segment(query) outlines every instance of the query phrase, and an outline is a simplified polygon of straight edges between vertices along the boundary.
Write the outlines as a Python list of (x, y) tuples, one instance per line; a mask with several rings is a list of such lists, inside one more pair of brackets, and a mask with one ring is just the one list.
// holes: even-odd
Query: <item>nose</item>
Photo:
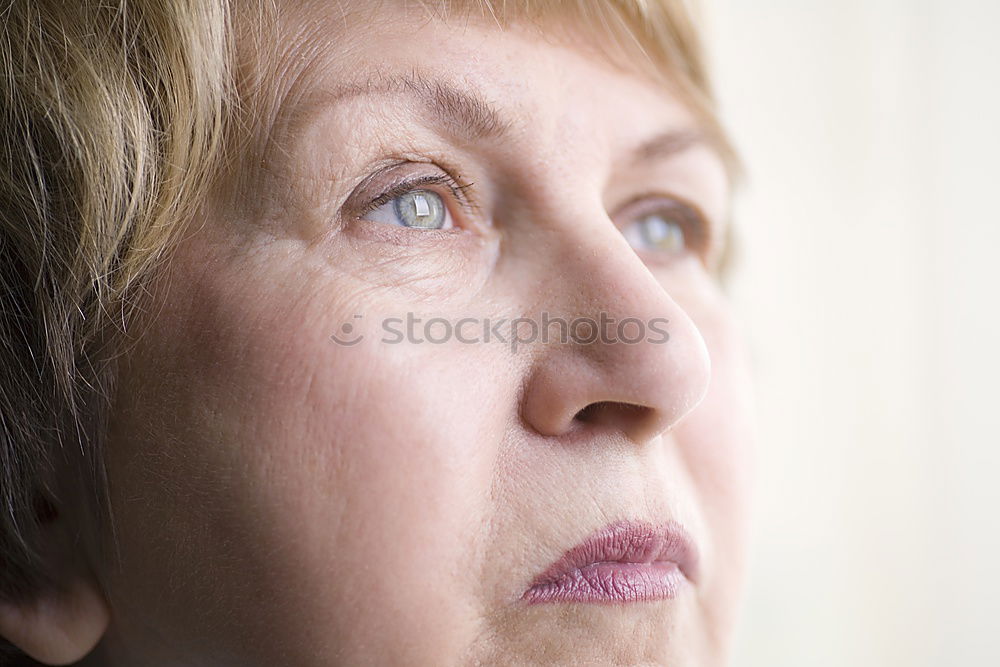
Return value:
[[(522, 418), (533, 429), (544, 436), (559, 436), (584, 428), (612, 429), (641, 445), (670, 429), (699, 404), (707, 392), (711, 373), (709, 351), (701, 334), (688, 314), (682, 309), (607, 219), (602, 232), (546, 251), (550, 285), (559, 285), (547, 291), (543, 328), (549, 318), (548, 337), (530, 369), (522, 401)], [(594, 338), (590, 321), (601, 329)], [(563, 322), (568, 325), (568, 335), (563, 335)]]

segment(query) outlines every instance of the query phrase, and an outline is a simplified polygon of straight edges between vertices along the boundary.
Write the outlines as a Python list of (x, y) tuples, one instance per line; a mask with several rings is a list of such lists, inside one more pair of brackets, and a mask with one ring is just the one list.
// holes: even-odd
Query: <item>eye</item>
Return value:
[(418, 229), (447, 229), (454, 226), (447, 206), (440, 195), (432, 191), (423, 189), (414, 189), (397, 195), (373, 208), (364, 215), (362, 219)]
[(678, 222), (658, 213), (654, 213), (643, 217), (626, 228), (625, 233), (626, 238), (635, 248), (643, 250), (651, 250), (676, 254), (683, 252), (686, 247), (684, 231)]
[(707, 223), (701, 213), (693, 207), (676, 200), (665, 200), (661, 199), (641, 203), (632, 209), (633, 213), (627, 217), (623, 229), (623, 234), (632, 247), (639, 251), (671, 257), (683, 255), (688, 252), (699, 252), (705, 241)]

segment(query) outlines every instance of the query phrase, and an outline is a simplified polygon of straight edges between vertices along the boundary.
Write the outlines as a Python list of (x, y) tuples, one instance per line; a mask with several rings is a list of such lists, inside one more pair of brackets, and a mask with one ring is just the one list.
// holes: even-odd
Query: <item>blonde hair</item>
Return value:
[(0, 596), (19, 597), (46, 583), (46, 570), (35, 545), (47, 498), (59, 498), (58, 469), (82, 465), (99, 474), (100, 420), (111, 390), (113, 356), (108, 333), (126, 326), (130, 301), (179, 228), (204, 195), (207, 178), (220, 154), (227, 95), (228, 30), (225, 3), (190, 0), (147, 0), (143, 2), (13, 2), (5, 9), (0, 51), (0, 353)]
[[(251, 120), (241, 99), (234, 44), (237, 20), (262, 20), (270, 11), (246, 10), (251, 3), (222, 0), (82, 0), (78, 2), (13, 2), (5, 9), (0, 58), (0, 370), (0, 598), (25, 598), (49, 582), (36, 542), (51, 499), (64, 498), (67, 488), (86, 488), (96, 516), (108, 509), (101, 460), (102, 439), (123, 335), (140, 303), (144, 285), (210, 190)], [(701, 50), (688, 7), (680, 0), (553, 1), (471, 0), (446, 4), (477, 11), (502, 23), (514, 18), (547, 21), (570, 14), (670, 78), (710, 128), (718, 128)]]

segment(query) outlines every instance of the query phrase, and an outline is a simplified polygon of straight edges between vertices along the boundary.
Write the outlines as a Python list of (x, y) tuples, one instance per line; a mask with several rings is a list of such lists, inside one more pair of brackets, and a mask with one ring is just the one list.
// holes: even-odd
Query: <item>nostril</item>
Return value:
[(645, 420), (652, 409), (637, 404), (611, 401), (598, 401), (587, 405), (576, 413), (573, 420), (588, 424), (609, 424), (624, 428), (627, 428), (629, 422), (635, 422)]
[(574, 417), (574, 421), (578, 421), (584, 423), (588, 423), (593, 420), (594, 414), (599, 410), (600, 403), (591, 403), (586, 406), (577, 412)]

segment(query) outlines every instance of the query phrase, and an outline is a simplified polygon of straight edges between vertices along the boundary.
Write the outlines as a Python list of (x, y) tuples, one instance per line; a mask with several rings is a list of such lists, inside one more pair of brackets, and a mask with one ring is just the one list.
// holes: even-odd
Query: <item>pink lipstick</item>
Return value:
[(679, 524), (671, 521), (660, 525), (631, 521), (619, 521), (600, 529), (571, 549), (534, 580), (521, 598), (529, 603), (562, 602), (584, 602), (610, 604), (669, 599), (675, 597), (686, 584), (695, 582), (697, 574), (697, 554), (691, 539)]

